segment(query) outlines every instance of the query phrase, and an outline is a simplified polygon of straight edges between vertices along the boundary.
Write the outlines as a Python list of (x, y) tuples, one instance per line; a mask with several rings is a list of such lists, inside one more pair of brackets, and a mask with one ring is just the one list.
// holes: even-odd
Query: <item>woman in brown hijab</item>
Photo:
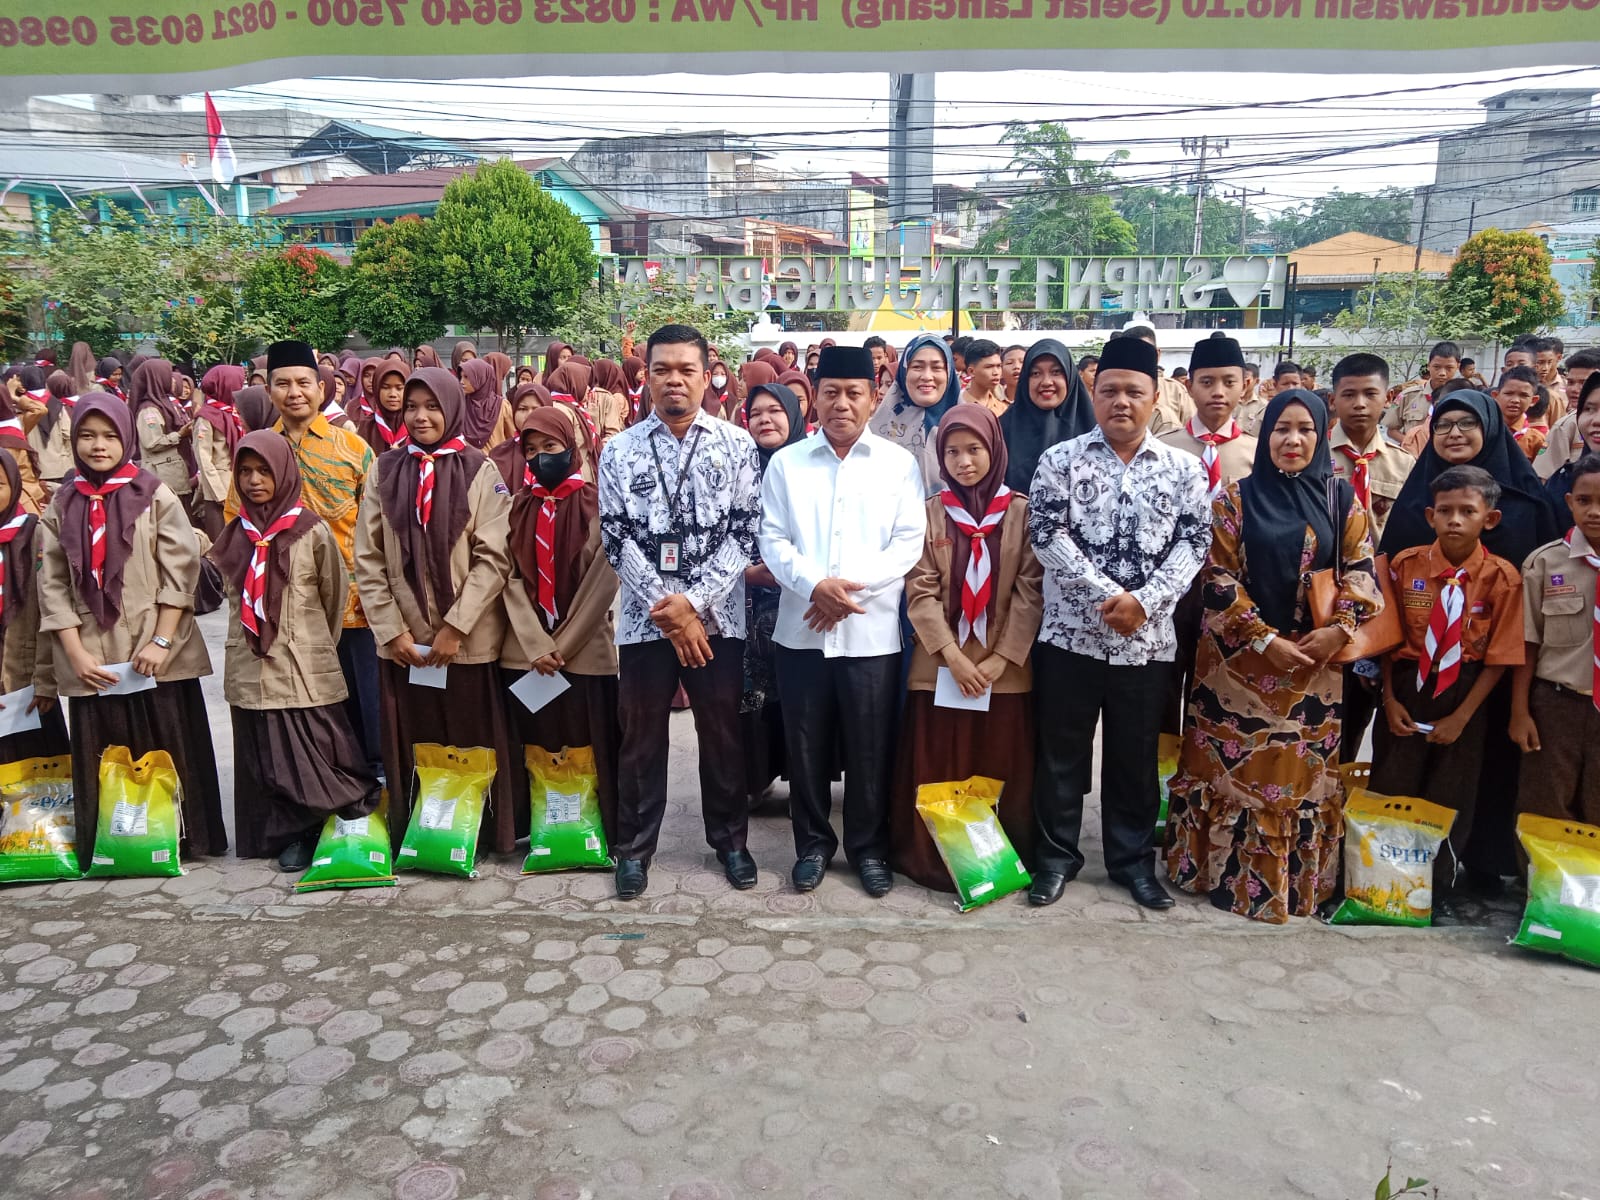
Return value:
[(96, 360), (92, 350), (86, 342), (78, 341), (73, 344), (69, 357), (67, 372), (71, 380), (74, 395), (80, 395), (96, 389)]
[[(38, 575), (41, 632), (53, 635), (52, 655), (58, 692), (69, 699), (78, 853), (83, 864), (91, 862), (99, 815), (100, 756), (112, 745), (126, 746), (135, 759), (155, 749), (170, 753), (181, 782), (183, 850), (202, 855), (222, 855), (227, 847), (211, 732), (200, 678), (211, 673), (210, 659), (191, 612), (201, 569), (199, 543), (181, 500), (154, 475), (130, 462), (135, 444), (133, 413), (113, 397), (91, 394), (79, 402), (72, 421), (74, 467), (40, 522), (41, 552)], [(155, 688), (125, 695), (100, 695), (123, 676), (106, 668), (120, 663), (130, 672), (156, 678)]]
[(568, 360), (554, 370), (546, 382), (553, 406), (564, 411), (573, 425), (580, 472), (586, 480), (593, 482), (599, 455), (599, 439), (592, 418), (584, 405), (590, 382), (589, 368)]
[(71, 413), (80, 396), (74, 389), (74, 380), (64, 372), (54, 371), (46, 379), (46, 407), (28, 432), (26, 440), (38, 469), (39, 476), (52, 491), (72, 465), (70, 438)]
[(487, 363), (495, 370), (496, 390), (504, 397), (510, 389), (513, 363), (510, 357), (498, 351), (492, 351), (482, 356)]
[(511, 408), (504, 398), (499, 376), (494, 366), (487, 359), (469, 358), (462, 365), (460, 379), (466, 402), (463, 425), (463, 436), (469, 445), (480, 450), (496, 445), (514, 436), (516, 432)]
[[(501, 764), (513, 761), (498, 665), (505, 632), (505, 614), (501, 598), (510, 566), (506, 537), (510, 495), (494, 466), (462, 437), (467, 402), (457, 379), (447, 370), (427, 367), (412, 374), (403, 393), (409, 444), (383, 454), (366, 476), (355, 539), (355, 572), (360, 599), (378, 645), (383, 760), (386, 778), (396, 782), (390, 793), (390, 834), (398, 847), (410, 817), (409, 782), (414, 776), (416, 742), (492, 748)], [(509, 854), (528, 810), (526, 792), (519, 799), (511, 771), (497, 772), (479, 845)], [(415, 666), (447, 667), (444, 689), (411, 684), (408, 671)]]
[(811, 381), (802, 371), (790, 370), (779, 377), (777, 382), (791, 389), (796, 395), (800, 403), (805, 434), (816, 430), (814, 393)]
[[(608, 845), (617, 841), (617, 763), (621, 739), (618, 715), (617, 656), (611, 610), (619, 582), (602, 549), (596, 488), (576, 471), (576, 443), (571, 423), (554, 407), (536, 408), (526, 420), (518, 442), (530, 481), (513, 499), (509, 524), (512, 570), (503, 595), (509, 622), (500, 661), (507, 687), (528, 670), (564, 676), (570, 688), (534, 714), (514, 699), (506, 699), (515, 745), (539, 747), (554, 754), (564, 747), (592, 747), (595, 757), (599, 805)], [(518, 796), (527, 796), (529, 787), (522, 755), (514, 756)]]
[(243, 436), (236, 444), (232, 473), (240, 509), (208, 555), (225, 579), (229, 617), (224, 690), (233, 721), (235, 775), (234, 794), (236, 851), (240, 858), (277, 858), (282, 871), (301, 871), (308, 865), (319, 832), (329, 812), (351, 820), (375, 810), (382, 792), (346, 712), (347, 689), (337, 655), (349, 585), (348, 571), (333, 533), (319, 515), (301, 503), (301, 474), (288, 440), (264, 430)]
[(797, 344), (792, 341), (785, 341), (779, 346), (778, 355), (785, 364), (785, 370), (795, 370), (799, 365), (799, 350)]
[[(1024, 863), (1031, 861), (1034, 830), (1032, 811), (1033, 731), (1030, 655), (1042, 618), (1042, 570), (1028, 540), (1026, 498), (1004, 486), (1008, 456), (997, 418), (982, 405), (954, 405), (939, 422), (935, 436), (944, 490), (927, 501), (927, 528), (922, 559), (906, 578), (907, 609), (915, 635), (889, 818), (894, 868), (933, 890), (954, 891), (949, 875), (915, 807), (918, 786), (984, 775), (1005, 782), (998, 810), (1001, 823)], [(949, 670), (965, 696), (991, 695), (987, 712), (936, 707), (933, 696), (940, 666)]]

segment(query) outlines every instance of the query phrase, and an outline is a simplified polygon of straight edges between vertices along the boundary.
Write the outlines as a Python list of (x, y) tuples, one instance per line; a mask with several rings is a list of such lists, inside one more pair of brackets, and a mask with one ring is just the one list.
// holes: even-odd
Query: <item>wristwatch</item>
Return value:
[(170, 650), (172, 646), (172, 640), (158, 634), (151, 637), (151, 642), (158, 647), (164, 650)]
[(1269, 646), (1277, 637), (1276, 633), (1269, 633), (1263, 637), (1255, 639), (1251, 642), (1251, 648), (1258, 654), (1264, 653)]

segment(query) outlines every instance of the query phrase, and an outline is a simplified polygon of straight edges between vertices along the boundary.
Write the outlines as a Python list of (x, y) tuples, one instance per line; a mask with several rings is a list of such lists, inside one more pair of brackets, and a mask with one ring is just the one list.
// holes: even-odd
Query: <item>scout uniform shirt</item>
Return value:
[(1158, 436), (1181, 428), (1195, 412), (1195, 402), (1182, 384), (1163, 375), (1158, 381), (1157, 397), (1154, 411), (1148, 431)]
[(1585, 696), (1593, 694), (1595, 610), (1597, 572), (1584, 561), (1585, 556), (1596, 553), (1576, 526), (1571, 532), (1571, 544), (1556, 539), (1530, 554), (1523, 571), (1523, 641), (1539, 646), (1534, 677)]
[[(1229, 483), (1248, 477), (1252, 471), (1258, 440), (1247, 432), (1216, 446), (1221, 475), (1218, 492)], [(1188, 423), (1176, 430), (1160, 435), (1160, 440), (1167, 445), (1193, 455), (1204, 463), (1205, 446), (1190, 430), (1205, 428), (1197, 415)]]
[(1422, 382), (1410, 385), (1403, 390), (1394, 404), (1387, 408), (1381, 420), (1381, 425), (1397, 437), (1410, 432), (1419, 425), (1426, 425), (1429, 420), (1433, 403), (1433, 391), (1425, 378)]
[[(1481, 545), (1467, 560), (1466, 602), (1462, 616), (1462, 662), (1480, 662), (1488, 666), (1518, 666), (1524, 662), (1522, 603), (1522, 583), (1518, 570), (1505, 560), (1488, 553)], [(1405, 642), (1393, 652), (1395, 658), (1415, 662), (1421, 657), (1433, 609), (1441, 589), (1441, 576), (1454, 571), (1436, 543), (1407, 549), (1390, 561), (1390, 576), (1400, 603)]]
[[(1375, 531), (1374, 542), (1381, 538), (1387, 516), (1416, 461), (1414, 456), (1389, 439), (1380, 428), (1372, 442), (1360, 452), (1372, 456), (1367, 465), (1369, 509)], [(1341, 479), (1352, 480), (1357, 463), (1341, 448), (1353, 445), (1342, 426), (1334, 424), (1329, 436), (1329, 446), (1335, 476)]]
[(1535, 472), (1543, 479), (1548, 479), (1563, 466), (1579, 458), (1583, 451), (1583, 441), (1577, 427), (1575, 414), (1569, 412), (1554, 423), (1548, 431), (1543, 449), (1534, 460)]
[(1260, 396), (1259, 391), (1253, 389), (1249, 397), (1236, 408), (1234, 418), (1251, 437), (1259, 437), (1260, 425), (1265, 413), (1268, 402)]

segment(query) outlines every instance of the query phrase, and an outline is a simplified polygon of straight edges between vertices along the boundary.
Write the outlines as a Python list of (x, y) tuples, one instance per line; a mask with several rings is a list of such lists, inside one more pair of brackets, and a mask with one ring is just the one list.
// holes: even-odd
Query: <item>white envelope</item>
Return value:
[(133, 670), (131, 662), (113, 664), (103, 664), (103, 670), (119, 675), (119, 682), (100, 691), (97, 695), (104, 696), (130, 695), (153, 689), (158, 685), (154, 676), (147, 676)]
[(16, 733), (40, 729), (41, 721), (39, 711), (28, 712), (28, 706), (34, 696), (34, 689), (31, 685), (11, 693), (0, 695), (0, 704), (5, 705), (0, 711), (0, 737), (9, 736)]
[(571, 687), (569, 681), (560, 673), (550, 676), (545, 676), (536, 671), (530, 670), (510, 686), (509, 691), (532, 713), (536, 713)]
[(934, 702), (936, 706), (953, 709), (989, 712), (992, 693), (992, 688), (986, 690), (981, 696), (974, 698), (964, 695), (948, 667), (940, 666), (937, 671), (936, 685)]
[[(423, 686), (442, 690), (447, 687), (447, 675), (448, 667), (418, 667), (414, 666), (409, 669), (409, 681), (412, 685)], [(431, 651), (431, 646), (418, 644), (414, 647), (419, 655), (426, 657)]]

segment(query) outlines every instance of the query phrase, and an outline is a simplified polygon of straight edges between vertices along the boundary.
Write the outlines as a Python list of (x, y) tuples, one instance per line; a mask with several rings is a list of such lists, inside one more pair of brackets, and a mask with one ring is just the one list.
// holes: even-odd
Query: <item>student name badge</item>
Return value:
[(658, 570), (664, 574), (676, 574), (680, 568), (680, 543), (677, 539), (669, 540), (663, 539), (658, 544)]

